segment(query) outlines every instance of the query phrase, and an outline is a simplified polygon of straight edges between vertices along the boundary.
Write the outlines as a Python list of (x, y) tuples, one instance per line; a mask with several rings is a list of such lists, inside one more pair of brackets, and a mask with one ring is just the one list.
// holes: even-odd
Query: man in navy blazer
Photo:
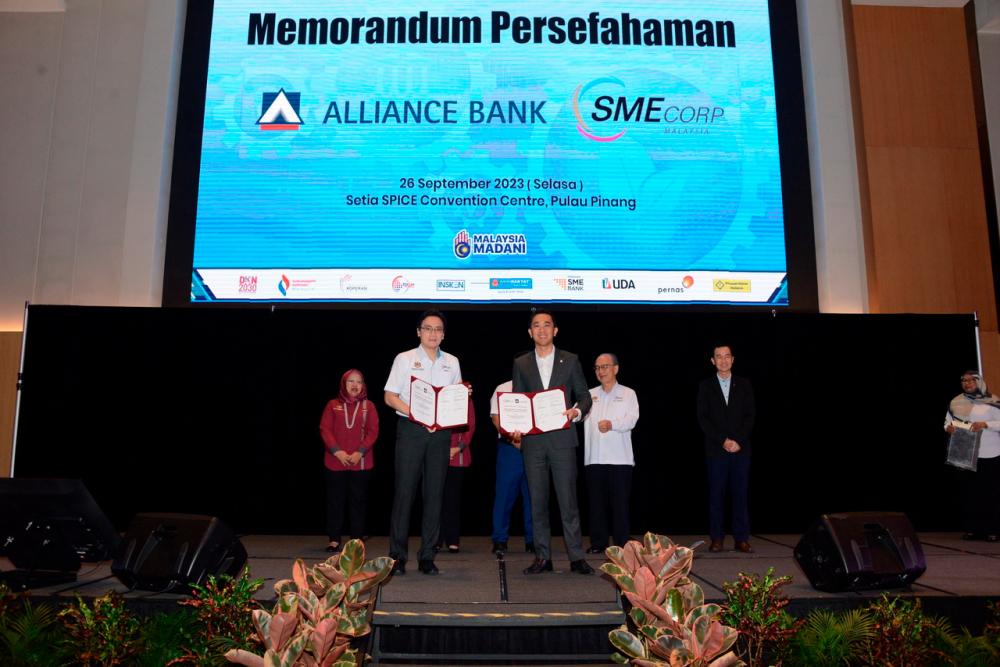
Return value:
[(576, 448), (578, 444), (576, 425), (590, 410), (592, 401), (581, 365), (576, 355), (554, 348), (554, 339), (558, 331), (552, 313), (537, 309), (531, 320), (529, 334), (535, 345), (535, 350), (517, 357), (513, 363), (512, 384), (514, 392), (537, 392), (561, 386), (566, 389), (566, 416), (573, 422), (569, 429), (531, 435), (513, 434), (512, 441), (522, 449), (531, 502), (534, 539), (536, 557), (531, 566), (524, 570), (524, 574), (536, 574), (552, 570), (550, 543), (551, 533), (549, 518), (549, 479), (550, 471), (559, 505), (566, 548), (573, 572), (590, 575), (593, 571), (585, 559), (576, 490), (577, 466)]
[(750, 528), (747, 502), (751, 447), (751, 436), (755, 415), (754, 393), (748, 379), (732, 375), (733, 357), (731, 346), (724, 344), (714, 347), (711, 361), (717, 373), (700, 383), (697, 404), (698, 422), (703, 432), (709, 487), (710, 552), (718, 552), (723, 550), (725, 498), (728, 490), (731, 504), (732, 528), (736, 551), (752, 553), (749, 541)]

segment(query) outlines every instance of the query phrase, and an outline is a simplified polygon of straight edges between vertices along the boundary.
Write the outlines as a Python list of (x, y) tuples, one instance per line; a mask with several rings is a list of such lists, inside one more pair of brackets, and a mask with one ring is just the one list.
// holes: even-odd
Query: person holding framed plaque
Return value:
[(985, 383), (978, 372), (969, 370), (961, 376), (962, 392), (952, 400), (945, 418), (944, 427), (950, 438), (947, 462), (966, 471), (963, 475), (962, 494), (964, 533), (962, 537), (967, 540), (982, 539), (993, 543), (1000, 539), (1000, 399), (987, 392)]
[[(414, 395), (414, 384), (426, 399), (428, 391), (419, 381), (430, 387), (432, 394), (441, 394), (437, 390), (462, 383), (459, 359), (439, 348), (445, 337), (445, 315), (439, 311), (429, 310), (420, 316), (416, 330), (419, 346), (396, 355), (384, 389), (384, 401), (398, 414), (395, 453), (395, 491), (390, 522), (389, 556), (396, 560), (395, 574), (405, 574), (408, 557), (408, 538), (411, 509), (419, 487), (423, 496), (421, 540), (418, 556), (418, 567), (422, 573), (432, 575), (439, 572), (434, 562), (434, 547), (439, 541), (443, 491), (449, 462), (450, 429), (422, 425), (413, 420), (410, 402)], [(441, 398), (435, 396), (423, 401), (424, 423), (439, 424), (439, 415), (432, 421), (426, 421), (427, 402), (440, 405)]]
[[(552, 313), (538, 309), (532, 315), (528, 332), (535, 346), (534, 350), (515, 358), (512, 371), (512, 389), (516, 393), (543, 392), (558, 400), (556, 411), (548, 398), (531, 406), (535, 430), (510, 432), (512, 442), (521, 445), (532, 506), (533, 532), (536, 558), (524, 574), (537, 574), (552, 570), (550, 542), (551, 534), (549, 519), (549, 479), (551, 475), (559, 506), (565, 543), (572, 572), (591, 575), (594, 569), (586, 562), (582, 541), (577, 495), (577, 470), (576, 449), (578, 442), (576, 423), (585, 417), (591, 408), (591, 398), (581, 365), (576, 355), (554, 347), (554, 340), (558, 332)], [(522, 405), (518, 423), (522, 426), (530, 425), (527, 415), (528, 408)], [(500, 420), (503, 429), (505, 412), (501, 393)], [(561, 392), (549, 391), (561, 388)]]

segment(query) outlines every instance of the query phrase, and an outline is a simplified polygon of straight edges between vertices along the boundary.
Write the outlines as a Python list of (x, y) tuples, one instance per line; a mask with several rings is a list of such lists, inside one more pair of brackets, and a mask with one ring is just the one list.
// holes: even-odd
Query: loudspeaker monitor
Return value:
[(184, 514), (161, 514), (150, 513), (136, 515), (126, 533), (121, 554), (112, 564), (112, 572), (130, 589), (165, 591), (188, 588), (193, 584), (201, 584), (210, 575), (226, 574), (237, 577), (246, 562), (247, 554), (243, 545), (229, 527), (216, 517)]
[(898, 512), (853, 512), (822, 515), (801, 538), (794, 550), (796, 560), (814, 588), (830, 592), (907, 587), (926, 571), (926, 563), (920, 543), (906, 515)]

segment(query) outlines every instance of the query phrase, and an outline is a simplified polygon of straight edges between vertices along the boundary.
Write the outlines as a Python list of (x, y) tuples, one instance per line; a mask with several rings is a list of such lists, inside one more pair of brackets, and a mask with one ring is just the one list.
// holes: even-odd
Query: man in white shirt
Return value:
[(549, 519), (549, 480), (550, 472), (558, 500), (566, 547), (572, 572), (591, 575), (594, 571), (586, 561), (582, 541), (576, 489), (577, 465), (575, 451), (578, 441), (575, 423), (584, 418), (591, 408), (591, 399), (577, 355), (554, 348), (554, 339), (558, 331), (552, 313), (537, 309), (532, 318), (528, 332), (535, 345), (535, 350), (515, 358), (512, 373), (513, 391), (518, 392), (538, 392), (561, 386), (565, 388), (565, 414), (573, 423), (566, 429), (531, 435), (512, 434), (512, 442), (521, 444), (532, 504), (534, 541), (536, 557), (532, 565), (523, 571), (526, 575), (552, 571), (550, 544), (551, 534)]
[(420, 344), (415, 348), (396, 355), (385, 388), (384, 403), (396, 410), (398, 416), (395, 453), (395, 493), (391, 517), (389, 554), (397, 561), (395, 573), (405, 575), (405, 565), (408, 558), (408, 537), (411, 509), (422, 479), (423, 501), (421, 540), (418, 561), (419, 570), (425, 574), (439, 574), (434, 561), (434, 546), (439, 542), (442, 495), (449, 460), (450, 430), (426, 428), (409, 420), (409, 389), (412, 375), (438, 387), (462, 382), (458, 358), (439, 349), (445, 335), (445, 319), (443, 313), (431, 310), (421, 314), (416, 332)]
[(609, 536), (613, 536), (616, 546), (623, 547), (629, 538), (629, 518), (631, 483), (634, 464), (631, 433), (639, 417), (639, 407), (635, 391), (616, 382), (619, 368), (617, 355), (605, 353), (596, 358), (594, 369), (600, 384), (590, 390), (593, 406), (584, 423), (585, 439), (584, 468), (588, 486), (590, 505), (590, 546), (586, 553), (603, 553), (609, 544)]

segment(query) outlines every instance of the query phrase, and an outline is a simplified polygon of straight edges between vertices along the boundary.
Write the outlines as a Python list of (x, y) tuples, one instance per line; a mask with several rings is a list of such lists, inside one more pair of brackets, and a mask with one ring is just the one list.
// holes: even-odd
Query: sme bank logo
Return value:
[(276, 92), (262, 92), (262, 113), (256, 122), (262, 131), (289, 131), (298, 130), (303, 123), (300, 113), (300, 92), (286, 92), (283, 88)]
[(403, 275), (398, 275), (393, 278), (391, 285), (393, 291), (397, 293), (405, 293), (415, 287), (415, 283), (411, 282)]
[(555, 278), (553, 279), (556, 285), (563, 291), (584, 291), (585, 287), (584, 279), (582, 277), (574, 276), (570, 276), (563, 278)]

